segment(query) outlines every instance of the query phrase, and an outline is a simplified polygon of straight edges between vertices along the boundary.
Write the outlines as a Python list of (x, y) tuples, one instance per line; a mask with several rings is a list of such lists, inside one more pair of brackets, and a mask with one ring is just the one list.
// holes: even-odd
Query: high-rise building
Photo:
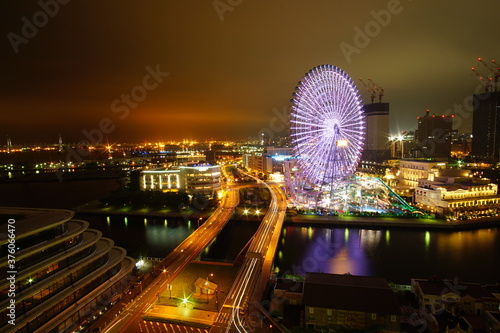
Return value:
[(415, 132), (411, 131), (402, 131), (401, 134), (396, 135), (389, 138), (390, 143), (391, 157), (394, 158), (411, 158), (414, 156), (415, 144)]
[(429, 114), (429, 110), (426, 110), (426, 114), (422, 117), (418, 117), (418, 128), (415, 134), (415, 157), (420, 158), (449, 158), (451, 154), (451, 141), (452, 125), (453, 115), (444, 115), (438, 116)]
[(475, 158), (487, 161), (498, 161), (500, 158), (500, 132), (500, 121), (499, 110), (500, 92), (486, 92), (486, 93), (475, 95), (473, 97), (473, 106), (472, 141), (472, 154)]
[(135, 261), (126, 255), (126, 251), (122, 248), (114, 246), (114, 242), (110, 239), (102, 237), (102, 231), (88, 229), (89, 222), (73, 219), (74, 212), (63, 210), (35, 209), (0, 207), (1, 227), (6, 232), (0, 235), (0, 245), (3, 257), (0, 263), (2, 279), (0, 283), (0, 301), (1, 309), (0, 332), (73, 332), (81, 329), (120, 295), (128, 284)]
[(371, 103), (363, 106), (366, 122), (366, 134), (364, 148), (362, 154), (362, 160), (376, 162), (381, 162), (390, 158), (389, 133), (389, 103)]

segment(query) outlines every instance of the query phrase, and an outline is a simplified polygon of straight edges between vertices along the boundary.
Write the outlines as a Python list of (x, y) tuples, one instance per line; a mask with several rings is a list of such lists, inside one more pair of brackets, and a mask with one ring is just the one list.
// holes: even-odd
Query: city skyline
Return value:
[[(196, 140), (244, 140), (258, 137), (263, 131), (278, 136), (286, 133), (287, 113), (295, 86), (304, 74), (316, 65), (331, 64), (340, 67), (352, 77), (366, 104), (371, 98), (357, 79), (370, 77), (386, 91), (383, 101), (391, 103), (391, 132), (416, 128), (416, 117), (426, 109), (436, 114), (443, 114), (456, 105), (463, 106), (465, 98), (474, 93), (479, 84), (470, 68), (477, 65), (477, 57), (493, 60), (500, 50), (494, 42), (496, 36), (494, 14), (500, 6), (496, 3), (455, 2), (453, 8), (446, 4), (427, 1), (363, 1), (353, 4), (316, 1), (313, 6), (297, 2), (279, 2), (211, 1), (194, 7), (187, 3), (125, 3), (114, 1), (92, 4), (49, 0), (26, 3), (2, 4), (8, 16), (2, 25), (4, 51), (1, 55), (4, 67), (0, 99), (3, 109), (0, 125), (0, 138), (8, 135), (14, 144), (33, 142), (57, 142), (59, 132), (66, 142), (92, 141), (84, 133), (92, 133), (96, 142), (120, 142), (169, 141), (187, 137)], [(462, 116), (459, 129), (471, 131), (471, 113)]]

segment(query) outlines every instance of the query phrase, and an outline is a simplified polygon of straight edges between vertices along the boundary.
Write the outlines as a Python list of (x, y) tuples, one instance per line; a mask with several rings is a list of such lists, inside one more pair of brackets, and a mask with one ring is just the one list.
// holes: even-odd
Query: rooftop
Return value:
[(478, 284), (472, 283), (467, 283), (456, 281), (436, 279), (412, 279), (417, 283), (418, 283), (423, 293), (429, 295), (441, 295), (446, 294), (451, 292), (460, 296), (470, 296), (477, 299), (482, 298), (490, 298), (495, 299), (495, 296), (486, 288)]
[(279, 278), (281, 279), (277, 279), (275, 289), (280, 290), (284, 290), (288, 292), (301, 293), (303, 293), (303, 287), (304, 283), (301, 281), (295, 281), (291, 279), (285, 279)]
[[(9, 219), (14, 219), (16, 223), (14, 223), (16, 238), (29, 235), (30, 233), (48, 229), (56, 225), (69, 220), (74, 216), (74, 212), (67, 210), (41, 209), (42, 208), (24, 208), (0, 207), (1, 224), (2, 226), (8, 223)], [(3, 244), (7, 242), (7, 233), (0, 233), (0, 244)], [(7, 228), (3, 228), (3, 230), (7, 230)]]
[(360, 311), (372, 313), (399, 314), (400, 312), (395, 296), (392, 290), (385, 279), (374, 277), (347, 275), (316, 273), (306, 273), (304, 289), (304, 305), (308, 306), (332, 309), (340, 309), (354, 311)]

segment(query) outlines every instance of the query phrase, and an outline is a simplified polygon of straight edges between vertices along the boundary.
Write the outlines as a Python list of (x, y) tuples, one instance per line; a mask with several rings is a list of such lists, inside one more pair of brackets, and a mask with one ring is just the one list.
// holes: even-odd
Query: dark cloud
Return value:
[[(500, 54), (499, 35), (496, 18), (500, 3), (489, 1), (475, 2), (461, 0), (450, 3), (425, 0), (402, 1), (282, 0), (265, 0), (245, 1), (223, 14), (222, 22), (213, 1), (107, 0), (88, 2), (74, 0), (59, 6), (57, 13), (38, 28), (36, 35), (27, 39), (27, 43), (18, 45), (19, 52), (15, 54), (8, 33), (22, 34), (23, 20), (43, 19), (40, 3), (55, 3), (55, 0), (25, 1), (9, 0), (0, 5), (5, 17), (2, 21), (0, 105), (0, 137), (8, 134), (16, 142), (54, 142), (60, 132), (69, 141), (81, 141), (83, 130), (97, 127), (102, 118), (112, 119), (115, 129), (108, 135), (110, 140), (131, 141), (179, 139), (185, 137), (200, 139), (244, 139), (257, 136), (260, 130), (268, 126), (273, 117), (272, 108), (282, 109), (288, 105), (295, 85), (310, 68), (320, 64), (329, 63), (343, 68), (353, 79), (370, 77), (385, 89), (384, 101), (391, 102), (391, 130), (411, 129), (416, 126), (415, 118), (429, 108), (437, 114), (444, 112), (473, 92), (477, 84), (470, 72), (479, 55), (491, 60)], [(142, 85), (148, 68), (157, 66), (170, 74), (123, 118), (111, 108), (112, 103)], [(370, 28), (366, 45), (356, 44), (356, 33)], [(355, 48), (356, 52), (347, 57), (340, 46), (343, 42)], [(462, 122), (464, 129), (470, 128), (469, 122)], [(368, 101), (368, 96), (362, 91), (363, 100)], [(382, 16), (392, 10), (398, 13)]]

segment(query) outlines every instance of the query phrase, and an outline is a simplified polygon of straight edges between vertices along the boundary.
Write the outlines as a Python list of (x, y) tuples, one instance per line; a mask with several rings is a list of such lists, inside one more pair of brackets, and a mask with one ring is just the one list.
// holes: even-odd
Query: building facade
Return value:
[[(103, 310), (121, 294), (130, 281), (130, 274), (135, 264), (132, 258), (127, 257), (124, 249), (115, 246), (111, 239), (103, 238), (100, 231), (88, 229), (89, 222), (73, 219), (74, 212), (62, 210), (11, 208), (1, 207), (0, 215), (11, 216), (7, 223), (15, 225), (15, 248), (5, 233), (0, 237), (0, 245), (4, 256), (0, 264), (2, 273), (0, 300), (1, 307), (0, 332), (72, 332), (87, 327), (94, 315)], [(15, 313), (15, 327), (8, 322), (12, 313)], [(8, 261), (8, 253), (16, 258), (15, 263)]]
[(451, 148), (453, 116), (440, 115), (442, 116), (429, 115), (429, 110), (427, 110), (425, 116), (416, 118), (418, 119), (418, 128), (415, 134), (415, 158), (449, 158), (451, 155)]
[(363, 106), (366, 123), (366, 130), (364, 148), (362, 154), (362, 161), (381, 162), (390, 158), (389, 131), (389, 103), (371, 103)]
[(487, 311), (498, 311), (499, 307), (499, 299), (494, 296), (488, 289), (478, 284), (459, 282), (461, 281), (444, 280), (437, 278), (430, 278), (428, 279), (411, 279), (411, 285), (412, 291), (418, 301), (420, 308), (429, 313), (436, 313), (445, 310), (451, 313), (457, 314), (462, 313), (469, 315), (484, 316)]
[(220, 165), (202, 164), (197, 164), (183, 165), (174, 169), (163, 169), (145, 170), (141, 171), (141, 190), (148, 190), (175, 191), (182, 190), (190, 194), (198, 193), (211, 194), (220, 190), (221, 186), (221, 180)]
[(438, 175), (430, 174), (427, 179), (423, 178), (418, 181), (418, 185), (415, 189), (415, 203), (421, 208), (442, 215), (446, 215), (451, 219), (458, 219), (476, 217), (496, 216), (500, 211), (500, 196), (498, 196), (498, 185), (493, 183), (488, 178), (480, 178), (470, 177), (471, 173), (470, 170), (442, 170)]
[(255, 152), (251, 152), (253, 153), (243, 155), (243, 165), (248, 169), (254, 171), (261, 172), (267, 175), (273, 173), (273, 160), (271, 156), (265, 153)]
[(306, 273), (304, 284), (304, 292), (303, 301), (305, 309), (304, 321), (307, 328), (322, 331), (334, 330), (339, 328), (358, 329), (369, 329), (375, 332), (400, 332), (400, 319), (401, 313), (394, 294), (385, 279), (372, 277), (317, 273)]
[(391, 157), (394, 158), (414, 158), (415, 142), (415, 132), (411, 131), (404, 131), (400, 134), (389, 137), (389, 142)]
[(399, 174), (397, 175), (397, 179), (398, 187), (414, 188), (418, 186), (418, 181), (423, 178), (427, 179), (429, 176), (429, 174), (436, 174), (440, 170), (446, 168), (446, 163), (442, 162), (432, 161), (408, 160), (400, 160), (399, 167)]
[(472, 131), (472, 155), (477, 159), (489, 162), (500, 160), (500, 121), (499, 108), (500, 92), (485, 92), (487, 93), (474, 95), (473, 100), (474, 110), (473, 108)]

